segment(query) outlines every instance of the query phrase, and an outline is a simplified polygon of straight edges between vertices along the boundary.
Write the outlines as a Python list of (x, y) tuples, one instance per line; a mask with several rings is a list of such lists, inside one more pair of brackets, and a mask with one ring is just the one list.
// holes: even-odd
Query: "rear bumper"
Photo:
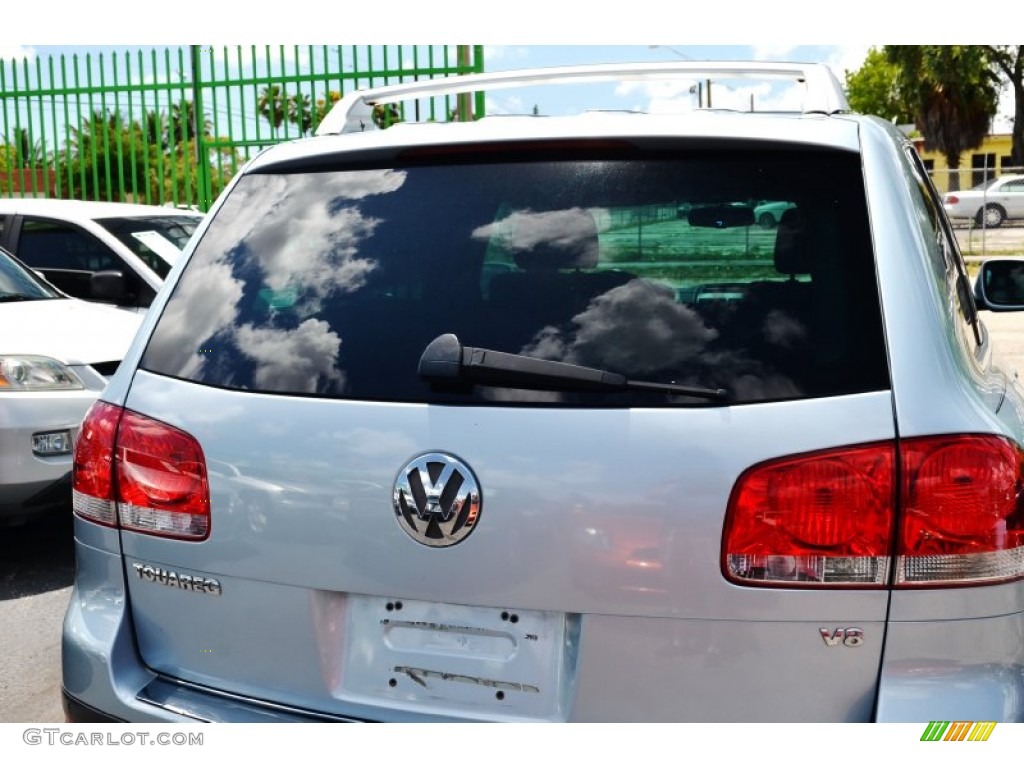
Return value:
[[(674, 634), (674, 645), (666, 645), (664, 637), (652, 637), (646, 622), (626, 617), (592, 617), (602, 625), (583, 650), (583, 669), (571, 719), (585, 721), (622, 720), (623, 706), (634, 706), (646, 721), (700, 720), (696, 709), (681, 717), (678, 699), (694, 699), (727, 715), (718, 719), (740, 721), (837, 719), (924, 723), (937, 720), (1024, 722), (1024, 650), (1024, 613), (1019, 613), (951, 621), (908, 621), (889, 624), (877, 695), (868, 683), (858, 704), (844, 715), (824, 715), (835, 695), (825, 687), (796, 690), (772, 685), (772, 692), (781, 699), (802, 699), (803, 707), (786, 715), (760, 708), (753, 711), (741, 696), (717, 704), (708, 697), (720, 698), (723, 687), (716, 684), (703, 692), (692, 689), (707, 661), (700, 648), (686, 650), (696, 627), (670, 620), (660, 620)], [(77, 579), (64, 622), (62, 648), (65, 708), (69, 720), (145, 722), (263, 722), (441, 721), (461, 718), (353, 702), (327, 713), (326, 707), (287, 705), (158, 675), (146, 666), (138, 651), (130, 615), (118, 531), (76, 520)], [(739, 643), (736, 653), (726, 653), (716, 662), (715, 679), (734, 681), (726, 690), (746, 690), (759, 700), (766, 694), (758, 680), (765, 664), (781, 665), (788, 652), (777, 643), (757, 644), (756, 626), (738, 627), (729, 622), (713, 622), (724, 635), (717, 646), (727, 652), (726, 639)], [(631, 658), (661, 658), (658, 675), (635, 682), (623, 660)], [(850, 664), (862, 655), (863, 647), (825, 649), (838, 664)], [(652, 696), (668, 687), (675, 696), (652, 708)], [(818, 628), (799, 623), (792, 628), (802, 637)], [(865, 634), (881, 642), (880, 626)], [(687, 656), (693, 656), (695, 668), (687, 671)], [(861, 668), (857, 679), (875, 675)], [(678, 681), (666, 687), (665, 678)]]
[[(158, 677), (138, 694), (135, 701), (151, 715), (159, 713), (162, 720), (192, 722), (285, 723), (342, 722), (362, 722), (277, 706), (233, 696)], [(74, 723), (113, 723), (125, 721), (88, 705), (62, 689), (62, 703), (66, 721)], [(125, 701), (129, 710), (137, 713), (138, 708)]]
[(47, 456), (36, 455), (33, 451), (33, 434), (67, 430), (73, 443), (84, 415), (99, 394), (99, 388), (52, 392), (6, 392), (0, 400), (0, 525), (20, 522), (56, 509), (69, 510), (71, 502), (71, 477), (72, 453)]
[(123, 722), (89, 706), (74, 697), (69, 695), (66, 690), (62, 688), (62, 707), (65, 717), (65, 721), (69, 723), (112, 723)]

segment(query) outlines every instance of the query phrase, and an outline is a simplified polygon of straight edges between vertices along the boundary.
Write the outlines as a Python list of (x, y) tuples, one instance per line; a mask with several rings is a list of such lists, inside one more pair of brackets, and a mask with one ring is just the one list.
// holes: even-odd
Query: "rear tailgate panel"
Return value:
[[(186, 543), (129, 532), (121, 534), (141, 655), (153, 669), (169, 676), (319, 711), (344, 713), (347, 706), (389, 704), (446, 716), (540, 719), (735, 719), (737, 697), (756, 718), (846, 720), (867, 718), (879, 667), (887, 590), (752, 589), (729, 584), (722, 576), (719, 561), (724, 514), (733, 483), (743, 469), (769, 457), (829, 447), (839, 433), (852, 443), (892, 439), (891, 400), (887, 392), (818, 401), (725, 408), (601, 411), (389, 405), (228, 392), (138, 372), (127, 406), (190, 432), (203, 446), (211, 483), (212, 533), (206, 542)], [(482, 507), (476, 530), (456, 547), (430, 548), (413, 541), (396, 522), (391, 500), (397, 473), (414, 455), (441, 449), (470, 465), (481, 485)], [(384, 628), (386, 605), (398, 601), (413, 605), (418, 649), (396, 644)], [(183, 587), (181, 575), (218, 582), (220, 594)], [(524, 612), (522, 627), (506, 623), (510, 640), (500, 640), (501, 612)], [(473, 645), (486, 632), (506, 653), (499, 659)], [(735, 690), (736, 697), (681, 696), (680, 691)], [(849, 627), (862, 631), (865, 642), (850, 645), (837, 641)], [(795, 688), (808, 693), (779, 704), (775, 691)], [(589, 690), (621, 691), (621, 697), (600, 701)], [(440, 673), (480, 678), (458, 686)], [(828, 704), (811, 703), (818, 688), (829, 691)], [(542, 690), (523, 697), (515, 685)], [(461, 693), (433, 694), (443, 688), (465, 688)], [(794, 419), (810, 428), (786, 431)]]

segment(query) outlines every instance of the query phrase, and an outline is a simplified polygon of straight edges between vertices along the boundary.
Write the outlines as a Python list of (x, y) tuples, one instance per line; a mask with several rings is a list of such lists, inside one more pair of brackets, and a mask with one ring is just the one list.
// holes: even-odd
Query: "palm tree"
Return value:
[(278, 85), (271, 85), (264, 88), (257, 101), (257, 111), (271, 124), (272, 136), (276, 136), (278, 130), (286, 118), (288, 97)]
[(1018, 168), (1024, 165), (1024, 46), (987, 46), (996, 72), (1002, 74), (1011, 88), (1014, 98), (1014, 114), (1012, 132), (1011, 164)]
[(298, 128), (301, 135), (305, 135), (309, 131), (312, 126), (314, 113), (309, 96), (302, 94), (289, 96), (287, 100), (287, 118), (289, 122), (295, 124)]
[(379, 129), (385, 129), (398, 122), (402, 122), (402, 117), (397, 104), (378, 104), (373, 107), (372, 114), (372, 119)]
[(21, 167), (35, 167), (44, 165), (47, 162), (41, 141), (32, 142), (29, 132), (26, 128), (21, 128), (16, 131), (15, 141), (7, 143), (14, 145), (16, 149), (17, 161), (17, 165)]
[(138, 128), (141, 132), (145, 142), (148, 146), (157, 148), (162, 151), (166, 150), (168, 146), (169, 130), (163, 112), (146, 110)]
[[(195, 108), (191, 100), (183, 99), (171, 107), (171, 112), (168, 127), (168, 146), (176, 146), (189, 142), (196, 138)], [(210, 136), (212, 127), (210, 122), (204, 115), (203, 124), (203, 136)]]
[(126, 124), (119, 112), (95, 111), (81, 120), (80, 127), (71, 129), (70, 141), (60, 155), (59, 177), (68, 184), (61, 190), (62, 196), (98, 200), (123, 201), (129, 194), (134, 196), (144, 189), (146, 182), (142, 157), (147, 153), (146, 138), (139, 123)]
[(923, 137), (925, 151), (937, 151), (943, 154), (951, 171), (949, 189), (958, 189), (961, 153), (980, 146), (989, 129), (998, 104), (998, 87), (984, 46), (885, 46), (886, 57), (898, 67), (897, 87), (913, 110), (915, 123)]

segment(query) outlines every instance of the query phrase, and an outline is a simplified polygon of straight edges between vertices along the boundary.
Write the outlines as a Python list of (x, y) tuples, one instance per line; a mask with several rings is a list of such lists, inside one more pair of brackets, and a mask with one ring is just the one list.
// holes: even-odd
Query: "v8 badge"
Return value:
[(860, 628), (854, 627), (838, 627), (831, 630), (825, 627), (820, 627), (820, 633), (822, 638), (828, 647), (835, 647), (841, 644), (847, 647), (857, 647), (863, 644), (864, 640), (863, 632)]

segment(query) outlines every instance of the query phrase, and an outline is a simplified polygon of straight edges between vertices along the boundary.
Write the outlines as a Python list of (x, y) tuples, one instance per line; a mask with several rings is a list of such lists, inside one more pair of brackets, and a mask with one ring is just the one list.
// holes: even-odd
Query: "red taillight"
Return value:
[[(897, 586), (950, 586), (1024, 578), (1024, 449), (999, 436), (956, 435), (907, 439), (899, 442), (900, 497), (896, 505), (896, 443), (880, 443), (780, 459), (752, 467), (739, 478), (730, 499), (723, 541), (723, 570), (728, 579), (742, 584), (768, 586), (883, 586), (889, 582), (890, 556), (896, 555), (893, 583)], [(893, 542), (894, 524), (899, 531)]]
[(738, 480), (729, 503), (724, 540), (723, 565), (727, 577), (741, 583), (800, 586), (883, 585), (888, 576), (894, 509), (894, 450), (892, 444), (876, 444), (778, 460), (753, 467)]
[(149, 534), (194, 540), (205, 539), (210, 531), (209, 495), (205, 459), (197, 440), (181, 430), (133, 412), (99, 402), (86, 416), (76, 448), (74, 476), (74, 512), (89, 519)]
[(122, 527), (148, 533), (178, 538), (203, 539), (208, 536), (210, 520), (209, 494), (204, 456), (198, 443), (191, 435), (168, 425), (125, 410), (117, 441), (117, 479), (120, 523)]
[(950, 194), (945, 197), (945, 202), (948, 204), (958, 204), (960, 201), (958, 197)]
[(113, 453), (118, 423), (123, 409), (98, 400), (91, 406), (84, 419), (75, 445), (72, 477), (73, 493), (72, 506), (75, 513), (84, 518), (106, 525), (116, 525), (117, 517), (114, 502), (112, 482)]
[(1014, 579), (1024, 575), (1024, 513), (1021, 476), (1024, 454), (1020, 447), (1001, 437), (968, 435), (904, 440), (901, 444), (904, 472), (903, 480), (901, 529), (895, 581), (899, 585), (931, 586)]

